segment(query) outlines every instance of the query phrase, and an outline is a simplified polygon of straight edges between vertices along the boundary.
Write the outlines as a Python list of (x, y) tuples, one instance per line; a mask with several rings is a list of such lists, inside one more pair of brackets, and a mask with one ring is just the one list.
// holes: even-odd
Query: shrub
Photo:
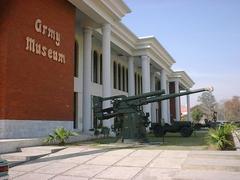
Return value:
[(56, 128), (53, 133), (54, 134), (48, 134), (50, 135), (46, 138), (45, 142), (48, 143), (52, 143), (56, 142), (60, 145), (65, 145), (70, 136), (74, 136), (78, 135), (78, 133), (68, 130), (67, 130), (62, 127), (60, 128)]
[(237, 127), (232, 124), (223, 124), (225, 125), (221, 125), (215, 129), (210, 129), (207, 136), (207, 141), (209, 145), (213, 145), (214, 146), (218, 149), (220, 150), (233, 149), (234, 143), (233, 145), (232, 137), (232, 133), (236, 128)]

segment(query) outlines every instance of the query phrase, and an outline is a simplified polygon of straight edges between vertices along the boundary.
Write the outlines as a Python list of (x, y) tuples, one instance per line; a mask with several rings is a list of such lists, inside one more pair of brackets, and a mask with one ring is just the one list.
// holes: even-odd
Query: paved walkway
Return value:
[(181, 151), (159, 150), (124, 149), (113, 149), (109, 150), (89, 148), (84, 146), (79, 147), (71, 147), (36, 160), (11, 168), (9, 172), (10, 179), (23, 180), (34, 180), (49, 179), (66, 180), (70, 179), (77, 180), (85, 180), (90, 179), (94, 180), (107, 179), (118, 179), (155, 180), (159, 179), (164, 180), (178, 180), (183, 179), (206, 180), (211, 180), (215, 179), (220, 180), (240, 180), (240, 152), (192, 151)]

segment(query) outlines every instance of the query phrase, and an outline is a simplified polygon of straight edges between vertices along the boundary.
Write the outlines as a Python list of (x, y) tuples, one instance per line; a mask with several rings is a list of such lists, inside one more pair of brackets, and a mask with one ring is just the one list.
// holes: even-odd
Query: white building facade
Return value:
[[(77, 95), (76, 104), (77, 109), (76, 120), (77, 128), (82, 130), (87, 133), (94, 127), (91, 96), (107, 97), (117, 95), (127, 95), (131, 96), (162, 89), (169, 93), (169, 82), (175, 83), (174, 92), (180, 92), (180, 90), (189, 90), (194, 84), (190, 77), (184, 71), (178, 72), (174, 72), (171, 68), (175, 61), (170, 55), (162, 46), (155, 37), (151, 36), (147, 37), (138, 37), (132, 32), (121, 22), (121, 18), (131, 11), (123, 1), (96, 1), (69, 1), (77, 7), (76, 23), (77, 27), (76, 36), (77, 50), (78, 52), (75, 61), (77, 65), (78, 76), (74, 76), (74, 90)], [(165, 123), (171, 123), (170, 100), (166, 100), (158, 103), (149, 104), (144, 106), (144, 111), (150, 113), (150, 118), (151, 122), (158, 122), (163, 119)], [(180, 98), (176, 98), (174, 110), (175, 120), (180, 120)], [(104, 121), (104, 125), (110, 128), (113, 123), (113, 120)], [(111, 106), (110, 102), (104, 104), (104, 108)], [(190, 106), (188, 102), (188, 110)]]

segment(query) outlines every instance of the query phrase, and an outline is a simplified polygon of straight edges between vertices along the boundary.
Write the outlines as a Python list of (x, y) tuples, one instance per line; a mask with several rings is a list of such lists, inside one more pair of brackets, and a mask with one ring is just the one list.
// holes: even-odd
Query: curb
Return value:
[(235, 145), (236, 151), (240, 152), (240, 140), (238, 136), (237, 135), (237, 131), (236, 131), (232, 133), (233, 139)]

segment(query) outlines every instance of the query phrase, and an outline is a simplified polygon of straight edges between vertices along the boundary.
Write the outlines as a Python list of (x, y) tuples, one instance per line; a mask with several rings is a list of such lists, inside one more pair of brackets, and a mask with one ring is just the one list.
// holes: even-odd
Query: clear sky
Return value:
[[(173, 66), (173, 70), (185, 70), (195, 83), (194, 88), (206, 87), (211, 85), (215, 88), (214, 95), (218, 101), (230, 98), (235, 95), (240, 96), (240, 12), (240, 0), (123, 0), (130, 8), (132, 12), (123, 18), (123, 22), (138, 36), (145, 36), (154, 35), (177, 62)], [(191, 96), (191, 104), (195, 104), (199, 95)]]

